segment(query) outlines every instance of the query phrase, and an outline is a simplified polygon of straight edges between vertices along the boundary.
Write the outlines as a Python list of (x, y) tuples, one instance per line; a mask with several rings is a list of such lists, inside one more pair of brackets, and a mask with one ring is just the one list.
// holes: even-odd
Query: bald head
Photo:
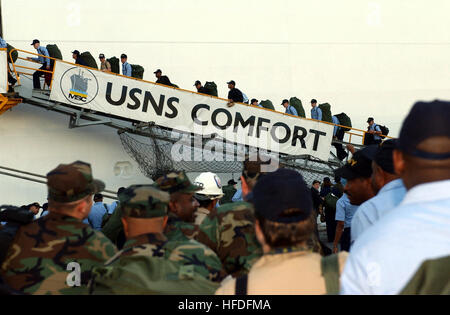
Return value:
[[(408, 190), (416, 186), (421, 184), (446, 180), (450, 179), (450, 158), (444, 159), (427, 159), (410, 155), (399, 150), (394, 150), (394, 166), (397, 174), (402, 178), (405, 185)], [(434, 137), (431, 137), (419, 143), (416, 148), (421, 151), (433, 154), (444, 154), (450, 152), (450, 138), (446, 136), (438, 136)]]

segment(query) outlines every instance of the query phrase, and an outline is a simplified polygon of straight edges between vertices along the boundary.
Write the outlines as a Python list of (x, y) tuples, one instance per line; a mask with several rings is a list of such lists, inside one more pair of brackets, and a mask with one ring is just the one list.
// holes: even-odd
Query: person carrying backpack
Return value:
[(256, 219), (255, 228), (256, 237), (262, 246), (264, 254), (259, 260), (255, 262), (247, 274), (231, 280), (222, 282), (222, 286), (216, 291), (216, 295), (245, 295), (304, 294), (337, 294), (339, 290), (339, 276), (343, 268), (348, 253), (333, 255), (322, 258), (319, 253), (314, 253), (306, 243), (314, 232), (315, 221), (311, 194), (302, 176), (297, 171), (281, 168), (260, 178), (252, 191), (252, 200), (254, 207)]
[(367, 142), (365, 141), (364, 145), (379, 144), (382, 142), (382, 132), (381, 127), (374, 122), (374, 118), (370, 117), (369, 117), (367, 121), (368, 125), (369, 124), (368, 128), (368, 132), (366, 133), (366, 137), (368, 137)]

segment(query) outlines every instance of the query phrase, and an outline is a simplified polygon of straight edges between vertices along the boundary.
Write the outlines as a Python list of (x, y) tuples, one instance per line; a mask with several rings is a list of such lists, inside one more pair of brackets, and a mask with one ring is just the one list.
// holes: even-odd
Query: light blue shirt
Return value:
[(343, 221), (344, 223), (344, 228), (352, 227), (351, 226), (352, 219), (355, 213), (358, 208), (358, 206), (354, 205), (351, 204), (347, 194), (345, 194), (337, 201), (336, 206), (336, 211), (335, 220), (338, 221)]
[(248, 103), (249, 101), (249, 100), (246, 94), (242, 92), (243, 98), (243, 103)]
[(5, 40), (4, 39), (0, 37), (0, 48), (7, 48), (7, 44)]
[[(339, 119), (335, 116), (332, 116), (332, 122), (335, 124), (339, 125), (340, 123)], [(340, 127), (336, 126), (334, 126), (333, 136), (336, 136), (337, 132), (338, 131)]]
[[(32, 60), (36, 61), (42, 64), (47, 63), (48, 66), (50, 66), (50, 59), (42, 57), (43, 56), (39, 56), (35, 58), (32, 58)], [(44, 55), (50, 57), (47, 48), (43, 46), (39, 46), (37, 49), (37, 53), (41, 55)]]
[(284, 113), (289, 114), (293, 115), (298, 116), (298, 112), (297, 111), (293, 106), (289, 105), (288, 106), (286, 109), (286, 112)]
[(317, 106), (311, 109), (311, 118), (314, 119), (318, 120), (322, 120), (322, 113), (321, 109)]
[(131, 78), (132, 74), (132, 70), (131, 65), (127, 62), (126, 62), (122, 64), (122, 74), (125, 76), (130, 76)]
[(119, 201), (114, 201), (114, 202), (108, 205), (107, 204), (108, 212), (109, 214), (113, 214), (119, 203)]
[(92, 207), (88, 217), (87, 219), (92, 228), (99, 231), (101, 230), (101, 225), (104, 214), (106, 214), (106, 210), (105, 205), (101, 202), (96, 202)]
[(405, 286), (425, 260), (440, 258), (450, 254), (450, 180), (423, 184), (410, 189), (399, 206), (393, 209), (386, 214), (355, 241), (341, 277), (341, 294), (398, 294)]
[(238, 189), (232, 198), (232, 202), (234, 202), (243, 201), (242, 190), (243, 189)]
[(376, 196), (372, 198), (360, 205), (353, 218), (351, 225), (351, 240), (352, 244), (360, 235), (379, 220), (383, 216), (401, 203), (406, 194), (406, 188), (401, 179), (397, 179), (390, 182), (383, 187)]
[[(369, 130), (373, 130), (376, 131), (381, 132), (381, 128), (379, 127), (380, 126), (374, 123), (370, 127), (369, 125)], [(379, 135), (375, 134), (373, 134), (374, 138), (374, 140), (380, 140), (382, 139)]]

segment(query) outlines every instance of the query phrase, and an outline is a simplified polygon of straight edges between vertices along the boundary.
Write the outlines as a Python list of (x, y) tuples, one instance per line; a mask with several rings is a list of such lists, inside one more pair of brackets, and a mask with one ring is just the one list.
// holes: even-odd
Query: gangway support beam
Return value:
[(1, 115), (18, 104), (22, 103), (23, 100), (20, 98), (14, 97), (17, 95), (13, 93), (8, 93), (6, 94), (0, 94), (0, 115)]

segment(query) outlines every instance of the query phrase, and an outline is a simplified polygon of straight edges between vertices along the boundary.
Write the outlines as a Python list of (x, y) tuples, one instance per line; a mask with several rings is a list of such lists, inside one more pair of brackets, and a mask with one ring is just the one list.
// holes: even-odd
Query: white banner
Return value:
[(8, 68), (7, 57), (7, 50), (7, 48), (0, 49), (0, 93), (6, 93), (8, 89), (8, 73), (7, 66)]
[(216, 134), (230, 142), (284, 154), (293, 155), (309, 155), (328, 161), (331, 145), (334, 126), (326, 124), (308, 120), (257, 107), (236, 104), (232, 107), (227, 107), (227, 101), (187, 91), (176, 89), (134, 79), (76, 66), (64, 62), (56, 61), (55, 70), (50, 99), (56, 101), (96, 111), (143, 122), (153, 122), (157, 125), (204, 136)]

